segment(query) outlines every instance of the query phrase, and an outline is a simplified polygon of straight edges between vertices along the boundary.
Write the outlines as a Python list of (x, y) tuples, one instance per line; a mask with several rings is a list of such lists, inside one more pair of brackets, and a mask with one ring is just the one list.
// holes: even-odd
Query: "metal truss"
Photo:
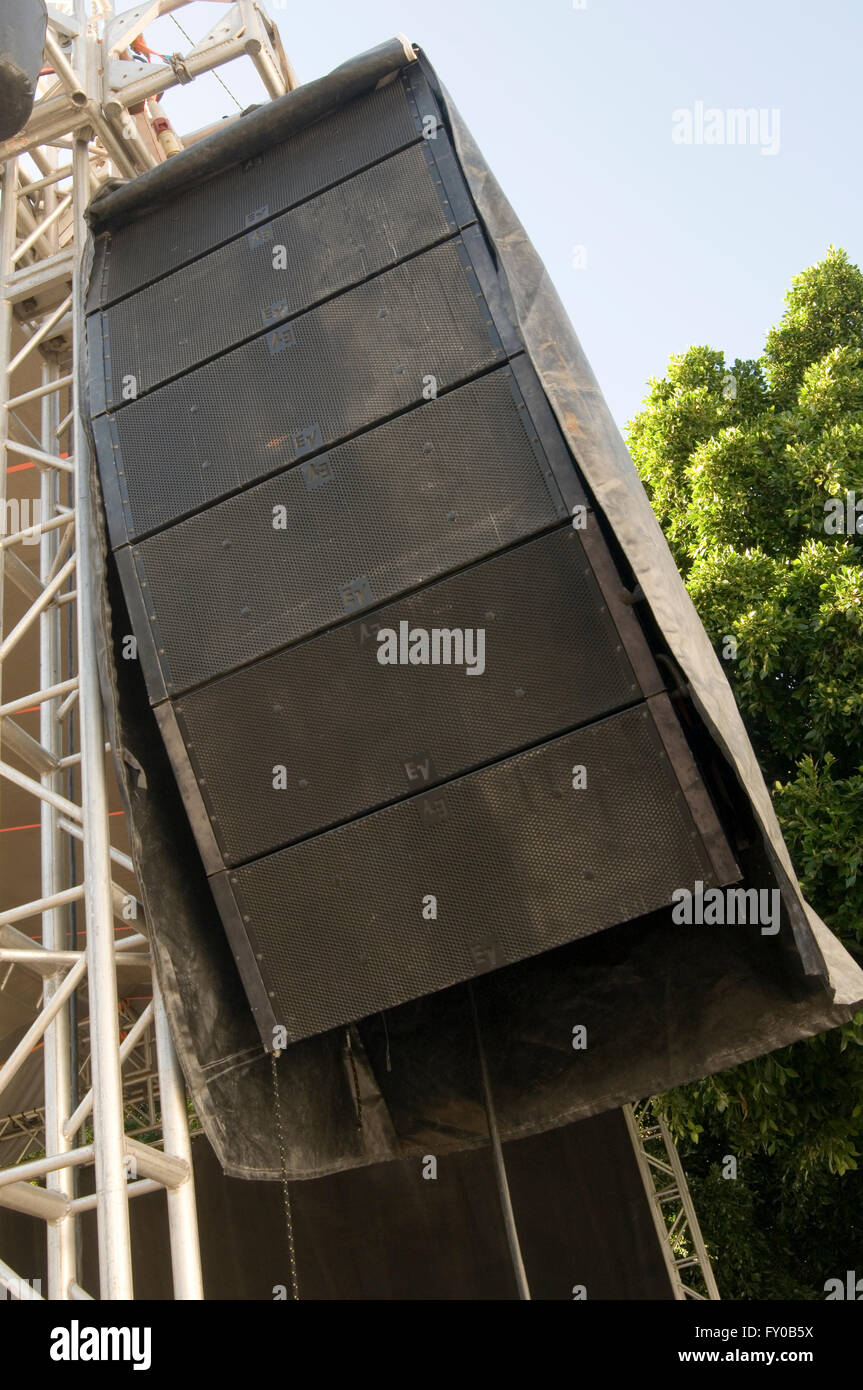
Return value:
[(649, 1100), (622, 1107), (647, 1195), (675, 1298), (681, 1300), (711, 1301), (720, 1299), (710, 1260), (699, 1225), (681, 1161), (668, 1128), (663, 1119), (654, 1114)]
[[(148, 1017), (133, 1013), (129, 1005), (121, 999), (119, 1013), (121, 1047), (128, 1042), (124, 1055), (123, 1085), (125, 1135), (144, 1141), (150, 1135), (158, 1136), (161, 1131), (158, 1078), (153, 1031), (149, 1026), (151, 1007), (144, 1011)], [(43, 1105), (24, 1112), (0, 1116), (0, 1153), (6, 1154), (6, 1167), (11, 1168), (28, 1158), (43, 1157), (47, 1152), (45, 1110)], [(92, 1084), (88, 1019), (78, 1021), (79, 1093), (82, 1097), (90, 1091)], [(190, 1132), (200, 1132), (200, 1125), (194, 1112), (190, 1112)], [(92, 1139), (92, 1129), (87, 1118), (83, 1120), (86, 1137)]]
[[(86, 204), (107, 178), (137, 176), (181, 147), (158, 104), (157, 95), (244, 54), (250, 57), (270, 98), (296, 86), (273, 24), (254, 0), (225, 5), (209, 34), (184, 54), (149, 63), (131, 47), (149, 24), (191, 0), (151, 0), (116, 14), (111, 0), (62, 0), (50, 5), (42, 75), (32, 116), (23, 131), (0, 145), (3, 178), (0, 217), (0, 505), (0, 805), (10, 786), (39, 813), (38, 896), (6, 883), (0, 921), (0, 1013), (13, 1006), (31, 1020), (0, 1071), (0, 1204), (46, 1222), (48, 1299), (133, 1298), (128, 1200), (166, 1188), (175, 1299), (198, 1299), (202, 1289), (188, 1112), (182, 1080), (151, 961), (128, 856), (111, 843), (110, 797), (117, 794), (103, 725), (95, 642), (96, 590), (88, 526), (88, 453), (78, 393), (83, 337), (80, 257)], [(96, 1208), (101, 1287), (88, 1293), (79, 1284), (75, 1232), (77, 1214)], [(32, 1068), (41, 1048), (44, 1105), (2, 1118), (9, 1085)], [(25, 1300), (43, 1296), (0, 1259), (0, 1287)], [(95, 1167), (95, 1195), (76, 1195), (78, 1169)], [(140, 978), (137, 1009), (128, 1004), (122, 982)], [(38, 709), (38, 735), (27, 731), (21, 720)]]

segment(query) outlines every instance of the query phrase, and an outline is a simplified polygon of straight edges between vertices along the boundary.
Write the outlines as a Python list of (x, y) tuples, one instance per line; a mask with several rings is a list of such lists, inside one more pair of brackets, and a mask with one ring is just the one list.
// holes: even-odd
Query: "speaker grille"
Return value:
[[(190, 694), (175, 707), (225, 860), (231, 865), (259, 856), (304, 836), (609, 712), (641, 696), (575, 532), (569, 527), (524, 545), (316, 639)], [(404, 621), (412, 628), (483, 628), (486, 666), (482, 674), (467, 676), (464, 666), (380, 665), (376, 632)], [(286, 768), (286, 786), (274, 788), (274, 767)], [(232, 731), (228, 742), (212, 738), (216, 729)]]
[(419, 133), (402, 80), (394, 82), (355, 102), (242, 165), (235, 166), (194, 187), (167, 206), (112, 233), (103, 287), (103, 303), (119, 298), (270, 217), (340, 181), (415, 140)]
[[(269, 1048), (275, 1019), (294, 1042), (667, 906), (676, 887), (715, 880), (708, 848), (721, 836), (635, 614), (615, 594), (618, 577), (594, 516), (585, 535), (568, 524), (573, 506), (587, 503), (577, 469), (511, 317), (512, 308), (442, 124), (427, 142), (420, 127), (437, 105), (418, 63), (392, 81), (241, 166), (234, 165), (135, 223), (99, 238), (88, 302), (91, 420), (112, 543), (151, 699), (261, 1036)], [(484, 637), (482, 674), (465, 664), (381, 664), (380, 628)]]
[(426, 248), (450, 235), (455, 228), (442, 205), (427, 142), (415, 145), (202, 258), (109, 309), (102, 318), (108, 351), (106, 366), (108, 404), (121, 405), (124, 378), (134, 377), (138, 394), (268, 328)]
[[(442, 988), (628, 920), (668, 903), (674, 890), (695, 880), (716, 881), (647, 708), (642, 705), (267, 857), (228, 875), (277, 1019), (295, 1040)], [(587, 768), (587, 787), (574, 791), (571, 771), (576, 763)], [(422, 918), (425, 896), (437, 897), (437, 920)]]
[[(435, 248), (124, 407), (115, 417), (121, 471), (129, 502), (130, 536), (153, 530), (279, 468), (308, 452), (332, 443), (422, 400), (426, 378), (433, 376), (441, 390), (480, 372), (504, 357), (460, 238)], [(114, 459), (101, 459), (104, 468), (114, 467)]]
[(316, 631), (363, 607), (379, 602), (554, 523), (564, 515), (563, 504), (549, 490), (513, 395), (512, 373), (505, 368), (315, 458), (150, 539), (135, 548), (137, 568), (149, 591), (167, 690), (175, 693)]

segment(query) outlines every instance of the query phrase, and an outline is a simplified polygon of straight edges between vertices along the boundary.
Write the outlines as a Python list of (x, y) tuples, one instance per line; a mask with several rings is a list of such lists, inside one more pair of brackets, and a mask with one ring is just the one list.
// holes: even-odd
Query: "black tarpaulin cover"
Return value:
[[(598, 507), (641, 589), (669, 654), (685, 677), (709, 756), (732, 773), (737, 821), (748, 834), (746, 882), (782, 890), (782, 930), (770, 937), (749, 926), (716, 928), (675, 925), (666, 910), (478, 979), (474, 986), (502, 1134), (506, 1140), (535, 1134), (710, 1073), (832, 1027), (848, 1019), (863, 1000), (863, 973), (801, 897), (761, 773), (724, 674), (691, 603), (635, 470), (546, 271), (443, 88), (439, 97), (458, 156), (497, 264), (499, 280), (535, 367)], [(279, 1167), (270, 1067), (255, 1028), (136, 665), (116, 658), (117, 643), (131, 628), (105, 539), (94, 460), (93, 516), (104, 573), (101, 643), (105, 695), (153, 951), (182, 1066), (198, 1113), (225, 1171), (237, 1177), (277, 1177)], [(278, 1063), (289, 1173), (299, 1179), (427, 1151), (438, 1155), (487, 1143), (467, 992), (460, 986), (286, 1048)], [(249, 157), (378, 84), (407, 63), (426, 59), (399, 38), (253, 112), (91, 205), (88, 218), (96, 234), (174, 198), (181, 187)], [(586, 1024), (590, 1046), (573, 1050), (572, 1029)]]
[[(291, 1197), (299, 1293), (302, 1300), (516, 1300), (518, 1296), (487, 1148), (455, 1153), (440, 1162), (433, 1180), (424, 1178), (421, 1158), (354, 1168), (312, 1183), (294, 1184)], [(622, 1113), (615, 1111), (504, 1146), (505, 1158), (532, 1300), (572, 1301), (583, 1289), (588, 1300), (670, 1300), (674, 1294)], [(201, 1263), (205, 1299), (285, 1300), (290, 1275), (281, 1190), (272, 1182), (234, 1181), (224, 1175), (204, 1135), (191, 1142), (200, 1225)], [(171, 1255), (161, 1193), (140, 1196), (130, 1205), (135, 1299), (171, 1298)], [(0, 1208), (0, 1248), (11, 1267), (48, 1286), (44, 1235), (31, 1217)], [(83, 1212), (80, 1281), (90, 1291), (99, 1287), (96, 1212)], [(92, 1190), (92, 1171), (82, 1170), (82, 1195)]]

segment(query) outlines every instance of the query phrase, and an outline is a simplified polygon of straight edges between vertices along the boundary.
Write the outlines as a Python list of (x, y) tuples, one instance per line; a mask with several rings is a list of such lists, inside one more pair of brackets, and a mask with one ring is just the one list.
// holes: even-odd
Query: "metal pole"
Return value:
[(491, 1089), (486, 1057), (472, 983), (468, 982), (467, 989), (470, 1002), (480, 1068), (481, 1082), (498, 1192), (514, 1275), (520, 1299), (527, 1301), (532, 1300), (522, 1256), (508, 1182)]
[(33, 1049), (42, 1037), (55, 1016), (65, 1004), (70, 996), (79, 986), (85, 976), (87, 963), (82, 957), (68, 972), (56, 988), (49, 1003), (44, 1004), (36, 1018), (4, 1063), (0, 1067), (0, 1095), (26, 1061)]
[[(71, 1146), (62, 1129), (69, 1113), (71, 1097), (69, 1008), (64, 1005), (46, 1032), (44, 1042), (45, 1148), (49, 1157), (65, 1152)], [(47, 1227), (48, 1300), (66, 1300), (70, 1283), (77, 1279), (77, 1270), (74, 1217), (69, 1216)], [(64, 845), (56, 809), (43, 800), (41, 807), (42, 896), (48, 897), (64, 888), (66, 882)], [(62, 680), (60, 615), (56, 607), (40, 617), (40, 681), (44, 688)], [(42, 915), (42, 945), (50, 951), (60, 951), (66, 942), (65, 907), (54, 907)], [(56, 700), (40, 704), (40, 743), (57, 758), (62, 754), (61, 733), (55, 717)], [(55, 470), (47, 469), (42, 472), (40, 497), (42, 517), (50, 517), (59, 498), (59, 480)], [(42, 398), (42, 444), (49, 449), (58, 417), (56, 393)], [(45, 583), (57, 552), (58, 533), (53, 529), (40, 538), (40, 576)], [(73, 1176), (69, 1169), (49, 1173), (47, 1189), (74, 1195)], [(43, 999), (49, 1003), (57, 984), (57, 976), (45, 978)], [(58, 376), (57, 368), (43, 366), (43, 385)], [(55, 782), (56, 772), (49, 772), (42, 778), (47, 787)]]
[(124, 1301), (133, 1297), (129, 1220), (126, 1190), (123, 1093), (119, 1047), (107, 787), (105, 774), (104, 737), (94, 626), (97, 601), (89, 524), (89, 452), (82, 420), (79, 377), (84, 336), (82, 305), (81, 255), (85, 242), (84, 206), (88, 195), (88, 141), (78, 136), (73, 149), (73, 181), (75, 192), (74, 342), (75, 346), (74, 437), (78, 572), (78, 646), (81, 785), (84, 826), (84, 864), (91, 1055), (93, 1080), (100, 1279), (101, 1298)]
[[(27, 1185), (39, 1177), (53, 1173), (63, 1164), (64, 1159), (68, 1159), (68, 1167), (85, 1165), (92, 1162), (94, 1154), (93, 1145), (88, 1145), (76, 1150), (66, 1151), (62, 1154), (51, 1157), (45, 1157), (18, 1164), (14, 1167), (0, 1172), (0, 1194), (9, 1184), (20, 1185)], [(41, 1190), (34, 1188), (36, 1192)]]
[[(6, 446), (9, 435), (10, 417), (5, 405), (11, 394), (11, 382), (8, 364), (11, 357), (12, 305), (4, 287), (0, 300), (0, 350), (3, 356), (3, 369), (0, 373), (0, 503), (6, 516), (6, 501), (8, 454)], [(15, 245), (17, 222), (17, 202), (18, 160), (13, 158), (6, 163), (3, 179), (2, 202), (0, 211), (0, 275), (7, 276)], [(5, 572), (6, 548), (0, 550), (0, 641), (4, 633)], [(2, 701), (2, 664), (0, 664), (0, 701)], [(2, 721), (0, 721), (0, 754), (2, 754)], [(2, 798), (2, 780), (0, 780), (0, 798)]]
[(167, 1196), (174, 1293), (176, 1300), (201, 1300), (203, 1296), (191, 1145), (183, 1079), (171, 1037), (166, 1011), (154, 969), (153, 974), (153, 1000), (164, 1150), (166, 1155), (186, 1160), (190, 1176), (178, 1187), (168, 1190)]
[[(120, 1050), (121, 1066), (135, 1048), (152, 1020), (153, 1006), (152, 1001), (146, 1007), (122, 1043)], [(91, 1089), (83, 1098), (65, 1124), (65, 1132), (70, 1139), (75, 1135), (92, 1110), (93, 1094)]]

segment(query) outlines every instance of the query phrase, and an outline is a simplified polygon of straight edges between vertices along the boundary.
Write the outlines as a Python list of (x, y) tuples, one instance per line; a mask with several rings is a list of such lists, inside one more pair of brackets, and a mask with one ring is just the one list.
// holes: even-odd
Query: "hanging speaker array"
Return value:
[(305, 1038), (663, 908), (680, 885), (733, 883), (741, 876), (580, 474), (517, 332), (507, 297), (426, 75), (412, 62), (391, 80), (256, 156), (189, 188), (171, 202), (97, 237), (87, 308), (91, 416), (107, 519), (146, 686), (265, 1047)]

